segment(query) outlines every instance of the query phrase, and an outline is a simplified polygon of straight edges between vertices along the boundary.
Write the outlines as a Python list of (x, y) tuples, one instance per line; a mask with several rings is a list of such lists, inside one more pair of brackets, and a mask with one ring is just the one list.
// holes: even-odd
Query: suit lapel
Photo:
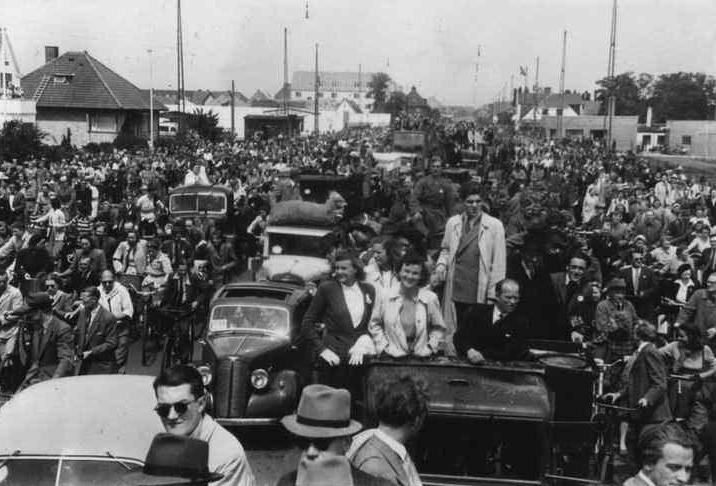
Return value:
[(398, 480), (398, 486), (407, 486), (408, 483), (405, 471), (402, 464), (402, 460), (394, 450), (380, 439), (376, 437), (374, 441), (371, 441), (384, 457), (386, 461), (394, 471)]
[(40, 344), (38, 359), (43, 355), (46, 348), (55, 329), (51, 320), (48, 325), (47, 329), (44, 330)]
[[(482, 236), (483, 230), (482, 217), (479, 223), (472, 227), (465, 236), (465, 238), (462, 238), (463, 234), (464, 224), (461, 217), (461, 221), (460, 232), (458, 238), (458, 248), (455, 254), (459, 254), (467, 248), (467, 247), (473, 240)], [(482, 253), (482, 247), (481, 250)]]

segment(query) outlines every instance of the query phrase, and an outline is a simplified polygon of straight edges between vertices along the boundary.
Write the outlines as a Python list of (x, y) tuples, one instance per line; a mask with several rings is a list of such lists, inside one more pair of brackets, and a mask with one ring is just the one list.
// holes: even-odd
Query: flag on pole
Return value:
[(519, 68), (521, 77), (522, 76), (527, 76), (528, 72), (528, 67), (526, 66), (520, 66)]

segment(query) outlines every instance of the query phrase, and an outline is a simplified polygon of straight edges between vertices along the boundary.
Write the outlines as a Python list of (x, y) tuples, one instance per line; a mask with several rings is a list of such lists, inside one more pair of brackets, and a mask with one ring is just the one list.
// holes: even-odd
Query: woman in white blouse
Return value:
[(428, 275), (424, 258), (414, 253), (410, 253), (403, 259), (399, 273), (400, 285), (380, 295), (368, 328), (374, 342), (377, 354), (385, 353), (393, 357), (415, 356), (420, 357), (427, 357), (436, 353), (441, 349), (446, 330), (437, 295), (423, 287), (427, 281)]

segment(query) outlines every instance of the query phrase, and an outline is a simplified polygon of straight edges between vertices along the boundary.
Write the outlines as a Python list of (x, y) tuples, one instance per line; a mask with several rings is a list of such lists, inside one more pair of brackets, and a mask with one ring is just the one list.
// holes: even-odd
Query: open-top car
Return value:
[(258, 279), (276, 279), (277, 276), (290, 274), (300, 278), (303, 282), (318, 281), (329, 276), (331, 267), (325, 255), (330, 247), (329, 235), (333, 232), (330, 227), (275, 226), (269, 225), (266, 229), (262, 267), (259, 273)]
[(49, 380), (32, 386), (16, 395), (0, 409), (0, 485), (27, 486), (51, 485), (58, 486), (122, 485), (124, 476), (131, 470), (141, 468), (152, 440), (156, 434), (164, 431), (163, 425), (153, 409), (156, 403), (151, 376), (113, 375), (94, 375)]
[(284, 415), (292, 413), (297, 403), (302, 385), (301, 373), (298, 364), (302, 362), (300, 354), (294, 344), (300, 329), (301, 320), (310, 302), (310, 293), (302, 286), (283, 282), (262, 281), (230, 283), (218, 290), (210, 305), (208, 324), (205, 333), (200, 370), (205, 374), (213, 400), (213, 413), (218, 422), (227, 425), (261, 425), (273, 423)]

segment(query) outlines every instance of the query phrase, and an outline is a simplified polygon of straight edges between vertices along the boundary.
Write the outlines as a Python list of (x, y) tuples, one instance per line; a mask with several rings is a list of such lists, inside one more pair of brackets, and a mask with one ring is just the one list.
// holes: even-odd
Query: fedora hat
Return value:
[(337, 389), (324, 385), (316, 384), (307, 386), (303, 389), (296, 414), (283, 417), (281, 422), (288, 431), (297, 436), (312, 438), (332, 438), (350, 436), (361, 430), (362, 424), (350, 418), (351, 408), (351, 393), (345, 389)]
[(150, 447), (142, 470), (129, 473), (123, 477), (123, 483), (134, 486), (158, 486), (181, 485), (202, 484), (222, 479), (222, 474), (209, 472), (208, 467), (209, 446), (207, 442), (197, 439), (166, 433), (160, 433), (155, 436)]

